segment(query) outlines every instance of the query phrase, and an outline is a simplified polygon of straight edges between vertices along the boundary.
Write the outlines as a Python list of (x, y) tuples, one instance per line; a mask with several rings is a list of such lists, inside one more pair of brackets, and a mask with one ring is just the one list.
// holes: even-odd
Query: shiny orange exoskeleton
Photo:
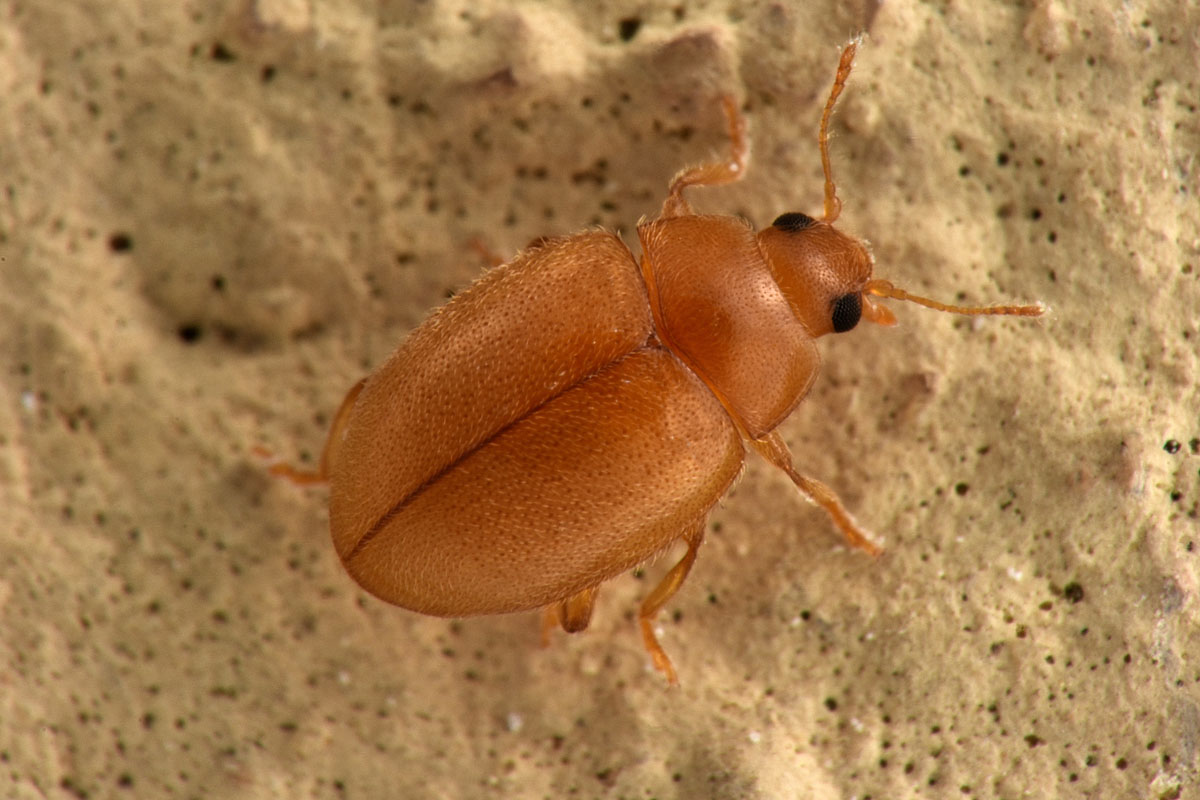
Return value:
[(709, 513), (741, 471), (747, 446), (787, 474), (807, 497), (825, 509), (852, 545), (873, 554), (879, 551), (828, 487), (797, 472), (777, 428), (806, 396), (819, 370), (818, 336), (853, 329), (861, 318), (888, 326), (896, 319), (871, 297), (904, 299), (954, 313), (1036, 316), (1042, 306), (955, 307), (920, 298), (872, 277), (873, 259), (864, 244), (833, 227), (841, 208), (830, 172), (827, 137), (830, 114), (850, 72), (857, 41), (844, 48), (818, 133), (825, 178), (824, 216), (787, 213), (760, 232), (740, 218), (695, 214), (683, 196), (684, 188), (731, 183), (744, 176), (748, 151), (744, 122), (732, 99), (724, 99), (732, 139), (729, 159), (684, 170), (674, 178), (658, 218), (639, 224), (640, 264), (615, 234), (598, 230), (541, 241), (485, 275), (412, 332), (380, 367), (350, 390), (333, 423), (318, 471), (306, 473), (278, 463), (271, 471), (301, 483), (329, 480), (332, 539), (345, 569), (367, 591), (390, 603), (433, 616), (456, 617), (545, 609), (547, 622), (573, 632), (587, 628), (599, 585), (684, 541), (688, 551), (642, 603), (638, 621), (654, 665), (674, 684), (677, 675), (653, 632), (653, 618), (682, 585), (697, 555)]

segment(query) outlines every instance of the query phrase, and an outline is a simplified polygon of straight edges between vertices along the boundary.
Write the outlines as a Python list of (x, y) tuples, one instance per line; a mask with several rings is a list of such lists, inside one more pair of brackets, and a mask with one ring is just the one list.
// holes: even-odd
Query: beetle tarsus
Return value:
[(268, 467), (268, 473), (274, 476), (282, 478), (298, 486), (320, 485), (327, 482), (327, 477), (317, 471), (305, 470), (298, 469), (286, 463), (278, 463)]
[(306, 470), (297, 468), (280, 460), (276, 455), (266, 448), (259, 445), (253, 445), (250, 452), (258, 459), (266, 464), (268, 474), (285, 479), (296, 485), (303, 486), (318, 484), (326, 481), (326, 477), (316, 470)]

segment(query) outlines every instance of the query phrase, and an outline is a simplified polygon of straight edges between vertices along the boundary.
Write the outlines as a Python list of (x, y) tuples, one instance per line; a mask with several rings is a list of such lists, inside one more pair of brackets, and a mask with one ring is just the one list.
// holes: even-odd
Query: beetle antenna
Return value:
[(863, 291), (867, 294), (912, 302), (935, 310), (966, 315), (1006, 315), (1028, 317), (1042, 316), (1048, 309), (1042, 302), (1031, 305), (960, 306), (948, 304), (913, 294), (895, 286), (889, 281), (874, 278), (866, 284)]
[(837, 100), (844, 88), (853, 66), (853, 60), (858, 46), (862, 39), (861, 34), (849, 42), (842, 51), (834, 82), (820, 121), (819, 134), (819, 146), (824, 176), (824, 221), (832, 223), (840, 216), (841, 202), (836, 193), (836, 187), (832, 177), (831, 165), (828, 148), (828, 127), (832, 112)]

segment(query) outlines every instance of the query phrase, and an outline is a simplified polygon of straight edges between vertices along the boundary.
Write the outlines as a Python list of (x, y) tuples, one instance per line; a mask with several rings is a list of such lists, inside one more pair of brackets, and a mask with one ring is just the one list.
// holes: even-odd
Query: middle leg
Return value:
[(809, 500), (823, 508), (846, 538), (851, 546), (861, 549), (873, 556), (879, 556), (883, 551), (873, 540), (873, 536), (858, 524), (833, 491), (823, 483), (800, 474), (795, 468), (786, 445), (777, 432), (772, 432), (760, 440), (751, 440), (752, 447), (769, 462), (786, 473)]

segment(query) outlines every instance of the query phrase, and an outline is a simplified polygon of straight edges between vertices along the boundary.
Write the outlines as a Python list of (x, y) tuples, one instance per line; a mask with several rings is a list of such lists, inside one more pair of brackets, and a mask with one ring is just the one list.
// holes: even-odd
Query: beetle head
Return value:
[(852, 330), (862, 318), (883, 325), (894, 325), (897, 319), (888, 308), (871, 301), (871, 296), (904, 300), (942, 311), (970, 315), (1040, 316), (1047, 309), (1043, 304), (976, 307), (950, 305), (912, 294), (885, 280), (872, 279), (873, 259), (864, 243), (835, 229), (833, 225), (842, 210), (832, 174), (828, 145), (829, 121), (837, 99), (846, 84), (860, 39), (855, 38), (843, 49), (833, 85), (820, 121), (818, 140), (824, 178), (824, 216), (819, 220), (798, 212), (786, 213), (778, 217), (771, 227), (757, 233), (758, 242), (776, 281), (795, 315), (813, 337)]
[(830, 219), (818, 220), (801, 213), (781, 214), (770, 227), (757, 233), (759, 245), (766, 258), (773, 276), (794, 313), (813, 337), (852, 330), (862, 318), (881, 325), (894, 325), (897, 319), (888, 308), (871, 300), (871, 296), (904, 300), (937, 310), (966, 315), (1041, 316), (1047, 309), (1042, 303), (1030, 305), (965, 306), (948, 304), (910, 293), (886, 280), (871, 278), (874, 261), (865, 243), (835, 229)]
[(829, 222), (793, 212), (780, 215), (771, 227), (758, 232), (758, 241), (775, 279), (795, 315), (813, 337), (852, 330), (862, 317), (879, 324), (894, 324), (894, 318), (886, 308), (872, 303), (864, 293), (871, 279), (873, 259), (864, 243), (839, 231)]

